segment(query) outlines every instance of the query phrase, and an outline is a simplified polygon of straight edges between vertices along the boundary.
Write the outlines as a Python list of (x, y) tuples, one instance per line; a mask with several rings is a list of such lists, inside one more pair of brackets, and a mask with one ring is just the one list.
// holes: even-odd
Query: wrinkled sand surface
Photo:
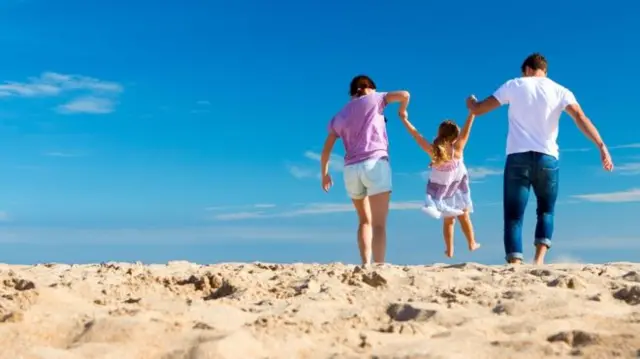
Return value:
[(640, 343), (640, 265), (628, 263), (600, 265), (553, 265), (541, 267), (486, 266), (475, 264), (419, 266), (383, 266), (366, 269), (344, 264), (223, 264), (202, 266), (186, 262), (170, 262), (167, 266), (118, 263), (87, 265), (52, 264), (31, 266), (0, 265), (0, 359), (117, 359), (294, 358), (459, 358), (464, 359), (533, 358), (637, 358)]

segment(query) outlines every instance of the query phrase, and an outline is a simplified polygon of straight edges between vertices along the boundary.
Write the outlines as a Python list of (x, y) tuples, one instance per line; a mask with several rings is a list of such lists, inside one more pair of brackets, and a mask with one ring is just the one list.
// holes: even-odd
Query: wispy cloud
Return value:
[(233, 226), (221, 225), (174, 227), (136, 227), (114, 228), (76, 228), (54, 227), (26, 227), (6, 226), (0, 227), (0, 243), (67, 244), (97, 245), (104, 244), (123, 244), (127, 245), (138, 244), (168, 245), (177, 244), (181, 245), (190, 244), (208, 244), (216, 242), (236, 243), (243, 240), (250, 241), (293, 242), (303, 241), (310, 242), (323, 242), (340, 241), (351, 235), (352, 229), (327, 227), (326, 225), (312, 226), (287, 226), (268, 223), (263, 225), (237, 225)]
[(114, 111), (114, 102), (110, 99), (91, 96), (87, 96), (78, 98), (57, 107), (57, 112), (64, 114), (107, 114)]
[(264, 209), (275, 208), (277, 204), (263, 203), (255, 203), (257, 204), (239, 205), (232, 205), (210, 206), (205, 208), (206, 211), (215, 211), (234, 210), (238, 210), (245, 209), (243, 210), (252, 209)]
[[(343, 157), (335, 154), (331, 154), (329, 160), (329, 169), (336, 171), (342, 171), (344, 167), (344, 161)], [(304, 154), (305, 157), (319, 162), (321, 159), (321, 155), (322, 154), (310, 151), (306, 151)]]
[(237, 212), (235, 213), (227, 213), (216, 215), (214, 218), (221, 221), (228, 221), (248, 219), (258, 218), (262, 218), (263, 216), (263, 212)]
[[(261, 211), (226, 213), (213, 216), (213, 220), (224, 221), (229, 221), (245, 219), (268, 218), (286, 218), (313, 215), (318, 215), (336, 213), (350, 212), (354, 211), (352, 204), (348, 203), (312, 203), (293, 207), (282, 211), (273, 211), (271, 212)], [(400, 201), (400, 202), (390, 202), (390, 210), (415, 210), (420, 208), (424, 203), (420, 201)]]
[(79, 157), (83, 155), (76, 153), (65, 152), (53, 151), (54, 152), (50, 152), (44, 153), (44, 156), (53, 157), (59, 157), (66, 158), (75, 157)]
[(8, 81), (0, 85), (0, 97), (51, 97), (61, 95), (67, 93), (85, 93), (79, 98), (73, 99), (69, 103), (56, 107), (57, 111), (65, 114), (78, 113), (103, 114), (112, 112), (114, 103), (113, 97), (117, 95), (123, 91), (123, 86), (115, 82), (106, 81), (86, 76), (71, 74), (63, 74), (52, 72), (46, 72), (37, 77), (31, 77), (27, 81), (23, 82)]
[(591, 150), (591, 148), (586, 148), (586, 147), (584, 148), (560, 148), (560, 152), (586, 152)]
[(469, 175), (469, 177), (474, 180), (477, 180), (485, 178), (489, 176), (503, 175), (503, 170), (494, 168), (482, 167), (471, 167), (468, 169)]
[(617, 172), (624, 175), (636, 175), (640, 174), (640, 162), (631, 162), (633, 163), (628, 163), (620, 165), (616, 165), (615, 170)]
[[(609, 146), (608, 148), (611, 149), (635, 149), (640, 148), (640, 143), (628, 143), (630, 144), (625, 144)], [(560, 152), (584, 152), (591, 151), (595, 149), (594, 147), (585, 147), (583, 148), (569, 148), (565, 149), (561, 147)]]
[(585, 251), (583, 250), (599, 250), (603, 249), (610, 250), (629, 250), (640, 249), (640, 238), (626, 237), (593, 237), (591, 238), (581, 238), (577, 240), (558, 241), (556, 245), (559, 251), (563, 251), (566, 249)]
[(258, 203), (260, 204), (253, 204), (254, 208), (273, 208), (277, 206), (274, 204), (262, 203)]
[(297, 166), (298, 165), (287, 164), (286, 166), (289, 173), (294, 177), (298, 179), (312, 178), (315, 177), (315, 178), (319, 177), (320, 173), (318, 170), (315, 170), (308, 168)]
[[(310, 165), (295, 165), (290, 163), (286, 163), (286, 167), (289, 173), (294, 177), (298, 179), (313, 178), (320, 178), (320, 171), (317, 165), (312, 166)], [(330, 172), (339, 172), (343, 170), (344, 166), (344, 161), (342, 157), (335, 154), (331, 154), (329, 162), (329, 168)], [(321, 154), (311, 151), (307, 151), (302, 154), (307, 159), (319, 162), (321, 158)]]
[(627, 144), (611, 146), (610, 149), (635, 149), (640, 148), (640, 143), (630, 143), (628, 144)]
[(640, 189), (631, 189), (626, 191), (611, 192), (607, 193), (599, 193), (576, 195), (572, 196), (573, 198), (580, 199), (585, 201), (594, 202), (616, 203), (627, 202), (640, 202)]
[(204, 114), (209, 113), (212, 111), (208, 108), (211, 106), (211, 102), (207, 100), (200, 100), (196, 102), (197, 108), (190, 111), (193, 114)]
[(8, 213), (9, 212), (4, 211), (0, 211), (0, 222), (7, 222), (11, 221), (11, 219)]

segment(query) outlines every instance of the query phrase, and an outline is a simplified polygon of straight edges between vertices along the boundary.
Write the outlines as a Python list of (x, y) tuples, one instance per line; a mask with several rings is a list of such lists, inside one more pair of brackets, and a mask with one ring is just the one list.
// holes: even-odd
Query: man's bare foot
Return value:
[(522, 260), (518, 258), (513, 258), (508, 261), (509, 264), (516, 265), (520, 265), (522, 264)]
[(545, 244), (540, 244), (536, 246), (536, 252), (535, 254), (533, 263), (536, 265), (543, 265), (544, 261), (548, 248)]
[(447, 258), (452, 258), (454, 254), (454, 252), (453, 248), (447, 248), (445, 252), (445, 256), (449, 257)]
[(473, 252), (474, 251), (480, 248), (482, 244), (475, 242), (471, 244), (469, 244), (469, 251)]

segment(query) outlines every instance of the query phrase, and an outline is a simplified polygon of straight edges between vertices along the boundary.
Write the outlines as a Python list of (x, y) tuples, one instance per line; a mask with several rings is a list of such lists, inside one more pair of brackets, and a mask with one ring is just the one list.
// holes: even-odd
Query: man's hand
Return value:
[(606, 145), (602, 144), (600, 147), (600, 155), (602, 164), (604, 169), (609, 172), (613, 170), (614, 166), (612, 159), (610, 155), (606, 146)]
[(325, 192), (328, 192), (330, 188), (331, 188), (333, 184), (331, 176), (328, 174), (327, 174), (322, 177), (322, 187)]
[(466, 105), (469, 110), (472, 111), (477, 102), (477, 98), (472, 94), (466, 100)]

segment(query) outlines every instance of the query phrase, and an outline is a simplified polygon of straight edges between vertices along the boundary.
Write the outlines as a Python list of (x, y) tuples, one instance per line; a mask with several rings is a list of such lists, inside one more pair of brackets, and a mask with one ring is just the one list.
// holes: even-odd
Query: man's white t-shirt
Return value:
[(509, 122), (506, 151), (507, 155), (517, 153), (533, 151), (559, 158), (559, 152), (557, 143), (559, 120), (562, 113), (568, 105), (577, 103), (575, 96), (571, 91), (550, 79), (546, 77), (523, 77), (510, 80), (503, 84), (493, 95), (502, 105), (509, 105), (508, 114)]

